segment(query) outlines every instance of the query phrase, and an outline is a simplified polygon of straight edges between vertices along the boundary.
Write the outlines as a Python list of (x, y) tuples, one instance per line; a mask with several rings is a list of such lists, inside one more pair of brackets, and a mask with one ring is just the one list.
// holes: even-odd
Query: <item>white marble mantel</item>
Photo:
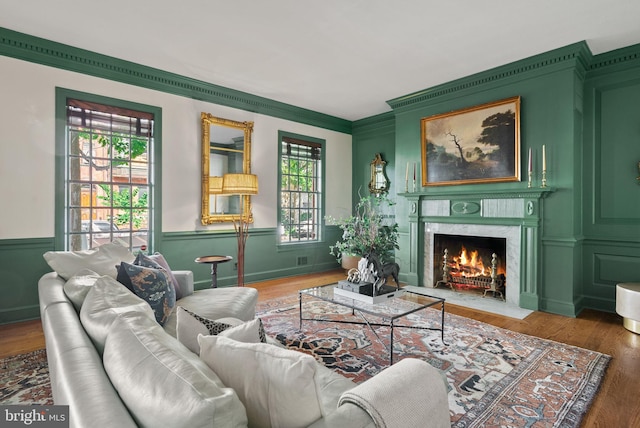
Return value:
[(522, 308), (539, 310), (538, 286), (541, 255), (541, 228), (544, 216), (543, 199), (555, 191), (555, 188), (522, 188), (527, 183), (507, 183), (490, 187), (452, 186), (428, 188), (418, 192), (400, 194), (408, 201), (409, 215), (409, 239), (406, 247), (402, 249), (407, 268), (401, 275), (408, 284), (424, 287), (433, 287), (434, 282), (433, 261), (433, 233), (506, 238), (507, 244), (507, 286), (506, 299)]

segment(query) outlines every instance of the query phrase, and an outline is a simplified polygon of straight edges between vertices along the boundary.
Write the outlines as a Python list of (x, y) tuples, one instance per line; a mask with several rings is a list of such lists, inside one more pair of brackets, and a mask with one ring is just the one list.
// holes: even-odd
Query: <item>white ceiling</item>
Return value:
[(388, 100), (495, 67), (584, 40), (595, 55), (640, 42), (640, 1), (636, 0), (402, 0), (226, 0), (111, 0), (99, 3), (85, 0), (0, 0), (0, 26), (78, 47), (346, 119), (354, 120), (389, 111)]

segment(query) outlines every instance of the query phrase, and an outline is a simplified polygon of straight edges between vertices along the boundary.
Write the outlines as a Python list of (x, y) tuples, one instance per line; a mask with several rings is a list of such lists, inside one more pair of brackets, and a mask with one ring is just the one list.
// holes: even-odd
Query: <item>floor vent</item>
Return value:
[(307, 265), (308, 264), (308, 260), (306, 256), (302, 256), (297, 258), (297, 265), (299, 266), (303, 265)]

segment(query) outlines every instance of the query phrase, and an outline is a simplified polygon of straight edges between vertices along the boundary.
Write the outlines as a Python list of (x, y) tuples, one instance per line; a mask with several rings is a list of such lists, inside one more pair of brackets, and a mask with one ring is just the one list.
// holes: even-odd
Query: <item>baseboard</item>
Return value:
[(0, 324), (7, 324), (24, 321), (36, 319), (40, 319), (40, 312), (39, 305), (31, 305), (29, 306), (0, 310)]
[(540, 304), (540, 310), (547, 312), (570, 317), (574, 318), (580, 313), (581, 307), (575, 303), (569, 303), (552, 299), (548, 299), (542, 298)]

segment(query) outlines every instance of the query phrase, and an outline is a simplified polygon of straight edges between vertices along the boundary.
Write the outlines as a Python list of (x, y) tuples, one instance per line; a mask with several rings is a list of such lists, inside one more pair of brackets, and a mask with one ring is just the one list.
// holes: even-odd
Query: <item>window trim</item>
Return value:
[[(326, 211), (326, 140), (314, 137), (303, 135), (281, 130), (278, 130), (278, 139), (277, 143), (278, 149), (277, 199), (277, 245), (279, 249), (288, 248), (292, 248), (292, 246), (312, 246), (324, 243), (326, 238), (325, 223), (324, 219)], [(283, 242), (280, 238), (280, 228), (283, 223), (281, 204), (282, 204), (281, 196), (282, 176), (281, 172), (282, 154), (282, 142), (286, 139), (297, 144), (309, 143), (321, 146), (320, 167), (320, 184), (321, 188), (320, 197), (320, 209), (318, 222), (319, 230), (319, 235), (318, 239), (310, 241), (308, 240), (296, 242)]]
[(66, 249), (65, 223), (66, 215), (65, 197), (67, 184), (66, 179), (66, 150), (67, 102), (68, 98), (133, 110), (152, 114), (154, 118), (154, 137), (149, 168), (150, 179), (149, 188), (149, 205), (151, 212), (148, 237), (148, 252), (156, 251), (160, 245), (162, 218), (162, 176), (161, 172), (162, 156), (162, 109), (158, 107), (69, 89), (55, 87), (55, 167), (54, 194), (55, 199), (54, 232), (54, 247), (58, 252)]

